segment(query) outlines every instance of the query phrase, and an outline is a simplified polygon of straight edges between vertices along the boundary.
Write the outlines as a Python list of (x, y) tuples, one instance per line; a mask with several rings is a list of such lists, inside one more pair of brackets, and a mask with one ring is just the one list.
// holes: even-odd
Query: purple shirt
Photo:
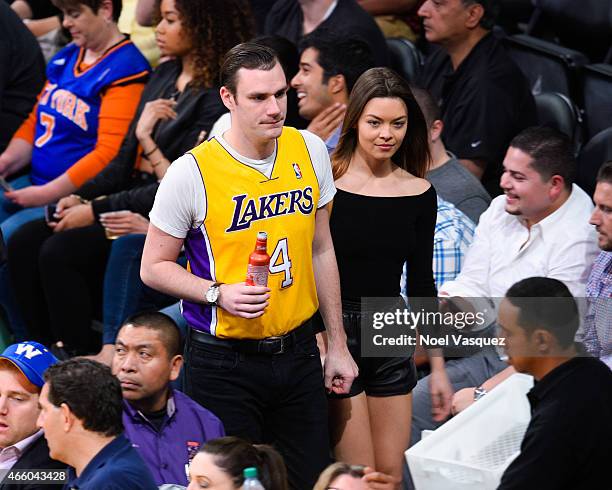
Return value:
[(225, 435), (222, 423), (214, 414), (204, 408), (180, 391), (174, 390), (171, 394), (167, 404), (167, 417), (164, 421), (159, 432), (155, 428), (140, 411), (135, 409), (124, 399), (123, 421), (125, 428), (125, 434), (144, 460), (151, 472), (157, 485), (171, 483), (188, 486), (187, 471), (188, 465), (202, 445), (208, 441)]

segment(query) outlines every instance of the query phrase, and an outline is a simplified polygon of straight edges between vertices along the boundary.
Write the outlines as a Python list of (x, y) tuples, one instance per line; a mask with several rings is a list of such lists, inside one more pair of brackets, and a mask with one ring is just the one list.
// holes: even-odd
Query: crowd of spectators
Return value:
[[(122, 489), (242, 488), (246, 468), (255, 467), (264, 489), (416, 489), (404, 452), (519, 372), (533, 376), (536, 384), (526, 396), (532, 414), (517, 456), (501, 477), (498, 489), (592, 489), (605, 482), (612, 437), (612, 161), (600, 161), (596, 181), (577, 185), (579, 142), (540, 116), (533, 87), (508, 51), (497, 0), (0, 0), (0, 352), (0, 471), (32, 469), (65, 472), (65, 480), (43, 488)], [(477, 340), (504, 338), (506, 347), (407, 347), (388, 357), (368, 355), (365, 344), (372, 326), (369, 298), (386, 298), (385, 307), (484, 315), (481, 326), (445, 325), (441, 331)], [(269, 283), (244, 285), (248, 256), (261, 229), (268, 233)], [(397, 64), (385, 38), (401, 38), (425, 59), (412, 78), (390, 69)], [(34, 490), (39, 486), (0, 478), (0, 490)], [(416, 340), (430, 332), (424, 326), (411, 334)]]

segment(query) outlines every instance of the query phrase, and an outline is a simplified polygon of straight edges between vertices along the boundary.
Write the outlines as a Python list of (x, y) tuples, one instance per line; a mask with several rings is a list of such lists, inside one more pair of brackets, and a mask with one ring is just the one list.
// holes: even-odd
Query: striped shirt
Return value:
[[(432, 265), (436, 287), (438, 290), (444, 282), (454, 279), (461, 270), (465, 254), (474, 237), (475, 225), (466, 215), (452, 204), (437, 196), (437, 216), (434, 237), (433, 261)], [(406, 297), (406, 263), (401, 279), (401, 294)]]
[(612, 368), (612, 252), (601, 252), (595, 261), (586, 286), (586, 294), (588, 301), (588, 309), (584, 327), (584, 333), (583, 342), (587, 351), (592, 355), (599, 358)]

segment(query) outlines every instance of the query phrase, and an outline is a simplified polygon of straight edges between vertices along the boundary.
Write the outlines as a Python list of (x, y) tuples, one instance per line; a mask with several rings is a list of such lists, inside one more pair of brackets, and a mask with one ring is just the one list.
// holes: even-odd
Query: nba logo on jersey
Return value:
[(299, 166), (297, 163), (293, 163), (292, 165), (296, 176), (296, 178), (300, 179), (302, 178), (302, 174)]

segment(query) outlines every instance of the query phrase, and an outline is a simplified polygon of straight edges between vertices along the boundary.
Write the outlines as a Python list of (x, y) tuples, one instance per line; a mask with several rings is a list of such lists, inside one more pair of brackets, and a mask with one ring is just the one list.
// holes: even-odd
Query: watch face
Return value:
[(212, 286), (207, 290), (206, 295), (206, 299), (208, 303), (216, 303), (217, 300), (219, 295), (219, 290), (218, 286)]

